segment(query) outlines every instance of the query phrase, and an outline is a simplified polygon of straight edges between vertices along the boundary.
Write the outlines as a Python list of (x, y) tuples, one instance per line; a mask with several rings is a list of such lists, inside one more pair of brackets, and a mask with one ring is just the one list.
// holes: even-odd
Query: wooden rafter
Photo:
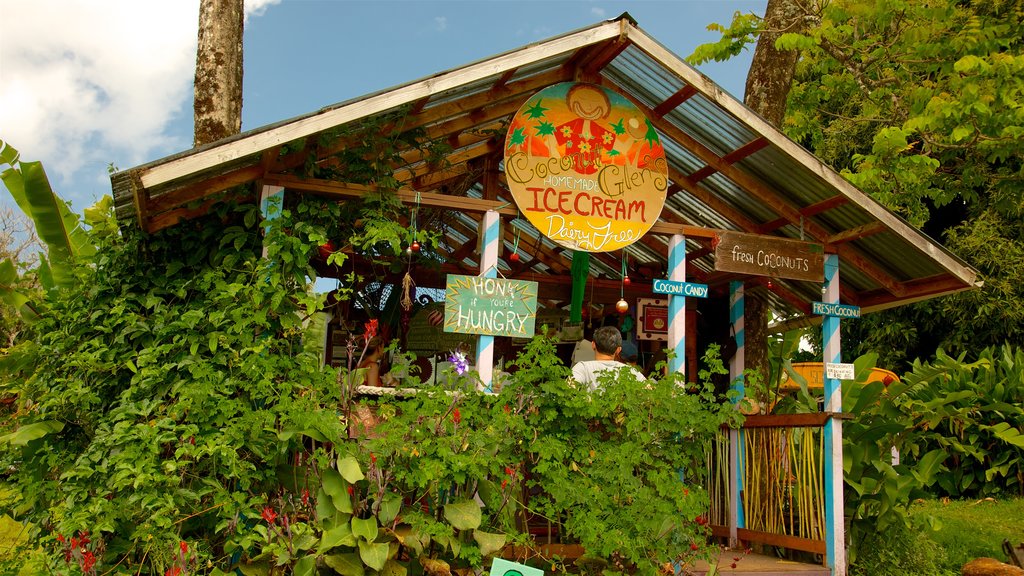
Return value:
[(662, 117), (669, 112), (677, 107), (697, 93), (697, 90), (691, 85), (687, 84), (681, 89), (659, 104), (653, 109), (654, 113), (658, 118)]
[[(758, 137), (737, 149), (721, 157), (721, 161), (729, 165), (731, 165), (741, 160), (768, 146), (769, 142), (762, 137)], [(696, 183), (717, 172), (717, 168), (707, 165), (689, 175), (688, 179), (692, 182)]]
[(871, 223), (856, 227), (834, 234), (827, 239), (826, 243), (830, 245), (836, 245), (856, 240), (887, 231), (889, 229), (879, 222), (871, 222)]

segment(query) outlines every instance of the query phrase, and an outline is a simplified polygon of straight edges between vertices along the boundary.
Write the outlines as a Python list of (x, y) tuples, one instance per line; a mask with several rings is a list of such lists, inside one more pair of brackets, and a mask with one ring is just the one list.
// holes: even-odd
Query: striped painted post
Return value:
[[(744, 393), (743, 371), (745, 367), (744, 286), (742, 282), (734, 281), (730, 283), (730, 318), (731, 330), (735, 337), (737, 350), (729, 362), (729, 371), (732, 389), (738, 393), (737, 403)], [(729, 537), (731, 546), (738, 544), (738, 528), (746, 527), (740, 495), (743, 489), (742, 474), (744, 468), (742, 443), (744, 438), (740, 430), (730, 429), (729, 433), (730, 441), (729, 445), (730, 477)]]
[[(480, 225), (481, 229), (480, 234), (482, 241), (480, 272), (483, 277), (493, 278), (497, 276), (497, 266), (500, 243), (500, 220), (498, 212), (492, 210), (485, 213)], [(477, 344), (476, 365), (484, 391), (492, 392), (494, 340), (493, 336), (479, 335)]]
[[(685, 344), (686, 330), (686, 297), (682, 295), (670, 295), (668, 306), (668, 346), (670, 350), (674, 350), (675, 354), (669, 361), (669, 371), (674, 372), (685, 373), (686, 363), (686, 348)], [(668, 278), (673, 281), (686, 282), (686, 247), (684, 235), (675, 234), (671, 237), (668, 248)]]
[[(283, 207), (284, 197), (284, 188), (280, 186), (271, 186), (265, 185), (261, 187), (260, 198), (260, 209), (265, 222), (278, 218)], [(267, 246), (264, 244), (262, 255), (265, 259), (267, 256)], [(269, 229), (269, 225), (264, 225), (264, 234)]]
[[(846, 576), (843, 476), (842, 431), (842, 420), (828, 419), (824, 427), (824, 472), (825, 494), (826, 561), (834, 576)], [(822, 326), (824, 363), (841, 363), (840, 334), (840, 317), (824, 316)], [(839, 260), (837, 254), (827, 254), (825, 258), (825, 280), (822, 301), (826, 303), (839, 303)], [(842, 413), (841, 380), (824, 377), (825, 412)]]

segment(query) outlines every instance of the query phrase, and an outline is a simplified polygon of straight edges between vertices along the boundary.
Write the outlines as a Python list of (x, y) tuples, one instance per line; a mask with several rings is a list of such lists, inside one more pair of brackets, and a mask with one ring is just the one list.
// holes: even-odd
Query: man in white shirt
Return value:
[[(611, 325), (595, 329), (593, 337), (594, 360), (583, 361), (573, 365), (572, 372), (574, 380), (585, 386), (592, 391), (597, 388), (597, 375), (608, 370), (614, 371), (628, 366), (614, 359), (621, 349), (622, 339), (619, 329)], [(638, 379), (644, 380), (643, 374), (634, 368), (633, 372)]]

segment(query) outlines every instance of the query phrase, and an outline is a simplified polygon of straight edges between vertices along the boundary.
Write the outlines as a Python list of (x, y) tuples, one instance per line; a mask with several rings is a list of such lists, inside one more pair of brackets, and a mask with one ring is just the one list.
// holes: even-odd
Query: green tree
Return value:
[[(940, 345), (949, 351), (975, 354), (989, 344), (1024, 342), (1024, 291), (1016, 279), (1024, 240), (1018, 222), (1024, 209), (1024, 96), (1024, 1), (979, 2), (886, 0), (870, 3), (853, 0), (799, 3), (806, 29), (801, 33), (784, 33), (776, 40), (777, 47), (801, 51), (782, 129), (886, 206), (934, 236), (979, 269), (986, 286), (979, 290), (872, 315), (850, 327), (862, 350), (879, 350), (883, 365), (893, 366), (931, 355)], [(690, 58), (696, 62), (730, 57), (764, 31), (763, 21), (752, 14), (737, 14), (720, 42), (700, 47)]]

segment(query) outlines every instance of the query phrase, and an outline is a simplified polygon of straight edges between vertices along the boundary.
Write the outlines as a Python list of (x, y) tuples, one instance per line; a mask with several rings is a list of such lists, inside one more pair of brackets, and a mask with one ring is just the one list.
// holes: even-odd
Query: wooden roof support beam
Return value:
[[(175, 225), (183, 221), (206, 215), (214, 205), (225, 201), (225, 197), (218, 195), (207, 199), (197, 206), (191, 208), (181, 207), (160, 213), (149, 218), (146, 225), (143, 229), (150, 233), (154, 233), (158, 231)], [(255, 194), (249, 193), (230, 195), (227, 198), (239, 203), (254, 202), (256, 198)]]
[(518, 67), (507, 70), (492, 86), (491, 90), (494, 91), (501, 90), (514, 76), (518, 70)]
[[(472, 212), (481, 213), (490, 210), (495, 210), (502, 214), (515, 216), (519, 213), (514, 207), (504, 206), (505, 203), (467, 197), (416, 191), (408, 188), (402, 188), (395, 193), (403, 203), (415, 204), (418, 194), (420, 206), (453, 210), (461, 212)], [(265, 184), (282, 186), (290, 190), (344, 199), (360, 198), (369, 192), (377, 190), (374, 186), (314, 179), (305, 179), (289, 175), (274, 174), (264, 177)]]
[(251, 182), (261, 177), (264, 173), (261, 165), (257, 164), (243, 167), (197, 183), (170, 191), (163, 192), (154, 198), (149, 198), (147, 204), (148, 213), (154, 215), (167, 210), (181, 206), (235, 186)]
[(428, 191), (440, 188), (458, 179), (466, 179), (472, 172), (468, 163), (463, 163), (447, 167), (442, 170), (428, 173), (414, 178), (409, 184), (412, 189), (423, 191)]
[[(445, 159), (449, 165), (455, 165), (466, 162), (473, 159), (481, 157), (500, 149), (500, 145), (491, 138), (482, 142), (456, 150), (450, 154)], [(426, 174), (435, 168), (433, 165), (425, 161), (412, 166), (405, 167), (394, 171), (393, 175), (396, 180), (402, 183), (407, 183), (416, 177)]]
[[(740, 160), (747, 157), (768, 146), (769, 144), (768, 140), (762, 137), (757, 137), (739, 148), (721, 157), (721, 161), (731, 165)], [(707, 165), (687, 176), (690, 181), (696, 183), (717, 172), (716, 168)]]
[(660, 118), (677, 107), (697, 93), (697, 89), (688, 84), (661, 103), (656, 106), (653, 111), (656, 116)]
[(856, 240), (880, 233), (888, 231), (888, 227), (877, 221), (840, 232), (831, 236), (827, 239), (826, 244), (831, 245), (835, 245)]
[[(829, 210), (833, 208), (847, 204), (850, 201), (842, 195), (838, 195), (805, 207), (798, 211), (805, 217), (810, 217)], [(759, 232), (766, 233), (776, 230), (790, 223), (786, 218), (780, 218), (764, 223), (759, 226)]]
[(757, 229), (757, 225), (738, 210), (729, 205), (715, 195), (709, 190), (699, 184), (693, 183), (685, 176), (670, 168), (669, 175), (674, 183), (667, 189), (667, 199), (684, 190), (702, 202), (709, 208), (745, 231), (752, 232)]
[(630, 44), (627, 40), (620, 38), (605, 43), (602, 49), (582, 63), (582, 67), (579, 67), (577, 76), (587, 79), (592, 78), (596, 78), (602, 70), (627, 48)]

